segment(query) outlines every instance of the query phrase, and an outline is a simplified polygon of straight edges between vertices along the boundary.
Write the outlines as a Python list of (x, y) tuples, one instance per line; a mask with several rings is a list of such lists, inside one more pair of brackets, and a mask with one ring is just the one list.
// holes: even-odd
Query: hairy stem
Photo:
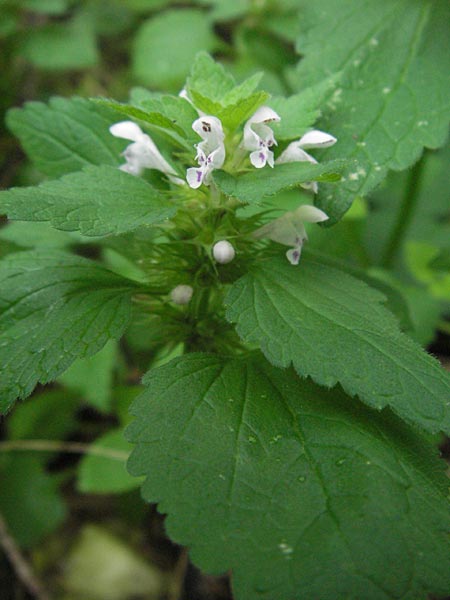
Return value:
[(421, 157), (412, 170), (402, 198), (396, 222), (393, 228), (386, 244), (381, 262), (381, 265), (387, 268), (391, 267), (403, 242), (404, 238), (415, 212), (420, 192), (420, 183), (426, 161), (426, 150)]

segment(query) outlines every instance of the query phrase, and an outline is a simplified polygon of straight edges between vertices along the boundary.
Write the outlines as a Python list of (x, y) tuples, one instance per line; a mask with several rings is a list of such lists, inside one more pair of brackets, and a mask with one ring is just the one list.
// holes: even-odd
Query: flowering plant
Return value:
[[(4, 370), (0, 386), (0, 407), (6, 415), (17, 399), (29, 397), (36, 385), (62, 379), (83, 359), (93, 360), (118, 339), (142, 371), (149, 369), (131, 409), (134, 419), (125, 429), (125, 438), (133, 445), (124, 486), (142, 486), (142, 496), (168, 514), (167, 529), (174, 540), (189, 547), (193, 561), (209, 573), (231, 571), (236, 599), (291, 600), (305, 598), (425, 598), (426, 592), (444, 593), (449, 586), (448, 520), (444, 481), (430, 436), (450, 430), (449, 377), (434, 358), (423, 350), (399, 286), (366, 263), (356, 264), (345, 257), (346, 228), (357, 219), (365, 184), (380, 174), (376, 160), (369, 165), (353, 157), (358, 147), (371, 158), (370, 139), (349, 141), (347, 124), (322, 116), (335, 113), (339, 98), (338, 78), (325, 78), (312, 84), (289, 97), (271, 96), (261, 89), (258, 75), (239, 83), (206, 53), (199, 53), (181, 94), (172, 96), (138, 90), (127, 104), (101, 99), (64, 105), (75, 117), (58, 135), (70, 140), (65, 153), (48, 159), (54, 177), (34, 187), (19, 187), (0, 193), (0, 210), (13, 222), (26, 221), (52, 227), (64, 238), (60, 245), (8, 254), (0, 263), (0, 356)], [(89, 121), (91, 160), (83, 159), (85, 139), (77, 128), (82, 119)], [(17, 132), (28, 107), (11, 119)], [(338, 239), (342, 252), (333, 250)]]

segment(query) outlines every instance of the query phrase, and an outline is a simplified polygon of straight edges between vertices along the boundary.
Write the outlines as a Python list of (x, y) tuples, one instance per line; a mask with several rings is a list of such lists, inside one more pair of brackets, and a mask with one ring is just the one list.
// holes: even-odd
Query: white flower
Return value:
[(218, 263), (222, 264), (226, 264), (230, 262), (234, 259), (235, 255), (235, 250), (231, 243), (226, 240), (222, 240), (214, 244), (212, 252), (214, 258)]
[(253, 166), (257, 168), (262, 168), (268, 163), (272, 168), (274, 165), (274, 157), (273, 153), (270, 149), (273, 145), (277, 145), (272, 129), (267, 124), (271, 122), (280, 121), (279, 115), (267, 106), (261, 106), (246, 123), (244, 127), (244, 132), (243, 147), (247, 150), (252, 151), (250, 155), (250, 160)]
[[(316, 164), (318, 161), (305, 151), (305, 149), (316, 148), (326, 148), (336, 143), (337, 139), (330, 134), (317, 130), (312, 130), (303, 135), (300, 139), (289, 144), (280, 156), (276, 159), (276, 164), (307, 161)], [(313, 181), (301, 184), (302, 187), (306, 189), (311, 189), (314, 194), (318, 192), (318, 183)]]
[(190, 187), (196, 189), (203, 183), (207, 185), (210, 181), (212, 171), (223, 166), (225, 159), (224, 134), (220, 120), (213, 116), (202, 116), (192, 124), (193, 130), (201, 137), (203, 141), (196, 145), (197, 152), (196, 159), (198, 161), (199, 167), (188, 168), (186, 178)]
[(123, 152), (126, 162), (120, 169), (136, 176), (141, 175), (145, 168), (154, 169), (161, 171), (174, 183), (179, 184), (184, 184), (183, 180), (177, 177), (174, 169), (163, 157), (149, 135), (145, 134), (138, 125), (131, 121), (123, 121), (112, 125), (109, 129), (111, 134), (117, 137), (129, 140), (133, 142)]
[(284, 245), (292, 246), (293, 248), (287, 251), (286, 255), (290, 263), (294, 265), (298, 264), (300, 259), (303, 243), (308, 239), (303, 222), (316, 223), (329, 219), (326, 213), (312, 205), (303, 205), (293, 211), (287, 212), (283, 216), (260, 228), (253, 233), (254, 237), (259, 238), (267, 238)]
[(181, 284), (175, 287), (170, 293), (170, 297), (173, 303), (179, 305), (187, 305), (190, 301), (192, 297), (193, 293), (193, 288), (188, 285)]

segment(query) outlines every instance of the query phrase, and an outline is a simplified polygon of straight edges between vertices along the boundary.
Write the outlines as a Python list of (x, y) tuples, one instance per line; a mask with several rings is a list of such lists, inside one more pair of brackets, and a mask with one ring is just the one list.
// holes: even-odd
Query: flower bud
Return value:
[(235, 255), (235, 250), (231, 243), (226, 240), (222, 240), (214, 244), (212, 251), (214, 259), (221, 264), (226, 264), (230, 262), (234, 259)]
[(182, 284), (177, 286), (171, 291), (170, 296), (172, 302), (178, 305), (185, 305), (189, 303), (192, 297), (193, 293), (193, 289), (191, 286)]

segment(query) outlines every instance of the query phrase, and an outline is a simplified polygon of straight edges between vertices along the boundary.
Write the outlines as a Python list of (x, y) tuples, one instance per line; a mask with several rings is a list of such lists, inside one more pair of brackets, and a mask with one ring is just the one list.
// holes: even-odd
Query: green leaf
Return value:
[(138, 31), (133, 48), (133, 70), (136, 77), (149, 86), (177, 91), (183, 84), (184, 80), (190, 69), (195, 56), (200, 50), (213, 50), (217, 44), (212, 28), (206, 13), (195, 9), (178, 9), (164, 12), (144, 22)]
[(24, 8), (33, 12), (46, 14), (50, 15), (58, 15), (62, 14), (67, 10), (68, 6), (68, 0), (23, 0), (21, 3)]
[(370, 198), (370, 210), (367, 220), (365, 234), (365, 243), (372, 259), (375, 264), (393, 265), (400, 268), (404, 261), (404, 244), (410, 241), (427, 243), (443, 249), (450, 248), (450, 207), (448, 193), (448, 166), (450, 162), (450, 145), (436, 152), (427, 152), (413, 170), (400, 173), (390, 173), (387, 179)]
[(78, 357), (90, 356), (99, 351), (110, 338), (120, 338), (130, 318), (131, 307), (130, 296), (136, 288), (133, 283), (84, 258), (69, 255), (59, 252), (42, 250), (11, 255), (0, 261), (0, 363), (2, 367), (2, 377), (0, 381), (0, 412), (6, 412), (16, 398), (23, 398), (29, 395), (37, 382), (46, 383), (56, 378)]
[(52, 532), (62, 523), (66, 516), (66, 508), (58, 492), (58, 480), (46, 472), (39, 458), (22, 454), (9, 456), (6, 465), (0, 469), (1, 488), (0, 493), (0, 511), (6, 522), (10, 533), (20, 546), (29, 547), (34, 545), (41, 541), (44, 536)]
[(123, 161), (120, 155), (124, 142), (109, 134), (109, 126), (117, 120), (117, 114), (113, 111), (103, 108), (85, 99), (79, 98), (66, 99), (55, 97), (50, 100), (48, 105), (38, 102), (29, 102), (21, 109), (16, 108), (9, 111), (7, 117), (7, 126), (19, 138), (26, 153), (41, 172), (52, 177), (57, 177), (80, 169), (84, 166), (106, 164), (117, 166)]
[(154, 225), (164, 221), (175, 213), (176, 207), (170, 204), (159, 192), (143, 179), (109, 166), (87, 167), (81, 172), (69, 174), (58, 180), (47, 181), (36, 187), (15, 188), (0, 193), (0, 213), (8, 214), (9, 218), (28, 221), (49, 222), (54, 228), (68, 231), (80, 231), (83, 235), (94, 236), (116, 235), (130, 231), (144, 225)]
[(91, 21), (87, 15), (80, 14), (67, 23), (51, 24), (38, 29), (29, 29), (20, 50), (20, 54), (39, 68), (52, 70), (83, 69), (95, 66), (98, 62), (99, 57), (96, 45), (95, 34)]
[(326, 163), (314, 164), (307, 162), (298, 162), (277, 165), (274, 169), (267, 167), (260, 170), (254, 170), (238, 177), (234, 177), (226, 172), (218, 170), (214, 172), (214, 180), (219, 189), (225, 194), (236, 198), (241, 201), (249, 204), (262, 202), (265, 197), (274, 195), (282, 190), (300, 186), (301, 183), (312, 181), (339, 181), (340, 173), (346, 163), (340, 159)]
[(226, 71), (223, 66), (215, 62), (206, 52), (202, 52), (197, 55), (192, 67), (186, 86), (189, 96), (197, 108), (208, 114), (213, 114), (221, 120), (224, 127), (234, 131), (238, 125), (247, 119), (268, 99), (269, 95), (265, 92), (255, 90), (261, 80), (262, 74), (258, 73), (250, 77), (242, 83), (237, 85), (233, 76)]
[(71, 390), (81, 395), (82, 399), (98, 410), (107, 413), (111, 411), (112, 399), (113, 371), (116, 365), (117, 351), (117, 343), (114, 341), (109, 341), (100, 351), (93, 356), (77, 360), (59, 377), (58, 381)]
[(269, 106), (277, 112), (281, 119), (279, 122), (272, 123), (271, 126), (277, 140), (291, 140), (299, 138), (316, 122), (320, 115), (320, 108), (327, 94), (336, 83), (336, 77), (331, 77), (322, 82), (299, 93), (286, 98), (282, 97), (274, 97), (268, 102)]
[(450, 4), (445, 0), (423, 0), (412, 3), (408, 0), (366, 0), (362, 9), (360, 0), (342, 0), (337, 11), (335, 0), (320, 0), (313, 2), (301, 0), (302, 32), (297, 44), (299, 52), (304, 55), (297, 72), (298, 88), (303, 88), (321, 81), (332, 73), (342, 72), (341, 83), (328, 102), (328, 112), (320, 123), (320, 128), (338, 137), (338, 143), (326, 151), (327, 159), (342, 157), (356, 159), (360, 167), (349, 171), (345, 184), (332, 191), (322, 188), (317, 205), (329, 214), (331, 205), (337, 204), (340, 209), (333, 215), (336, 220), (347, 210), (355, 196), (368, 194), (384, 177), (389, 169), (404, 170), (418, 159), (424, 147), (437, 148), (444, 144), (448, 131), (449, 104), (445, 91), (450, 67), (450, 54), (442, 51), (448, 40), (448, 24), (450, 20)]
[[(76, 428), (76, 418), (75, 413), (79, 406), (79, 400), (65, 390), (57, 389), (47, 389), (33, 396), (28, 402), (16, 406), (14, 410), (8, 417), (7, 424), (8, 438), (14, 440), (29, 439), (62, 440)], [(42, 456), (43, 460), (48, 460), (49, 455), (46, 451)]]
[(321, 385), (332, 386), (339, 382), (349, 395), (357, 395), (362, 401), (379, 410), (387, 406), (407, 421), (412, 422), (431, 432), (450, 431), (450, 378), (435, 359), (428, 355), (414, 342), (399, 331), (395, 318), (381, 303), (384, 298), (380, 293), (350, 275), (314, 259), (304, 257), (298, 268), (294, 268), (284, 259), (261, 260), (250, 272), (235, 283), (226, 297), (227, 318), (237, 324), (237, 331), (244, 341), (258, 344), (270, 362), (281, 367), (293, 365), (300, 376), (308, 376)]
[(126, 461), (132, 449), (132, 445), (123, 438), (123, 430), (118, 429), (109, 432), (100, 437), (91, 446), (92, 452), (85, 455), (79, 464), (78, 471), (77, 488), (84, 493), (106, 494), (127, 492), (140, 486), (140, 481), (130, 476), (126, 469)]
[(137, 119), (154, 126), (174, 131), (178, 134), (184, 137), (184, 131), (174, 122), (159, 111), (146, 111), (134, 106), (117, 102), (110, 100), (96, 99), (95, 102), (102, 106), (105, 106), (130, 118)]
[(148, 502), (159, 502), (159, 511), (168, 514), (165, 526), (174, 540), (189, 547), (194, 561), (203, 569), (214, 574), (232, 570), (235, 600), (302, 600), (306, 598), (363, 600), (425, 599), (427, 592), (446, 594), (450, 584), (449, 520), (446, 479), (434, 449), (390, 414), (381, 415), (346, 397), (339, 388), (327, 390), (297, 377), (291, 370), (283, 371), (271, 366), (259, 354), (255, 359), (229, 360), (214, 356), (190, 354), (146, 374), (146, 390), (135, 402), (132, 410), (137, 418), (128, 430), (128, 438), (137, 445), (130, 458), (129, 469), (134, 475), (147, 475), (142, 492)]

